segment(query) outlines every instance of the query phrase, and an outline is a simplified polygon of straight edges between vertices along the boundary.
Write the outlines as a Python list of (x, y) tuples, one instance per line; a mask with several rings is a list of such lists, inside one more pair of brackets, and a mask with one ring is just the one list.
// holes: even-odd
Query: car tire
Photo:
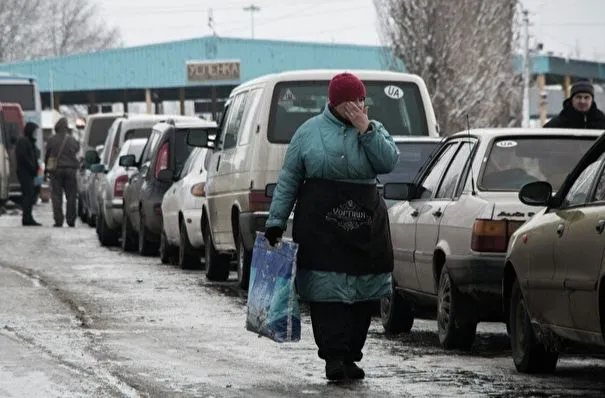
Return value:
[(161, 262), (164, 264), (173, 264), (177, 261), (175, 261), (177, 250), (177, 248), (169, 243), (166, 234), (164, 230), (162, 230), (160, 241), (160, 247), (159, 249)]
[(464, 304), (469, 301), (459, 292), (452, 280), (446, 264), (443, 268), (439, 279), (438, 294), (437, 320), (439, 341), (443, 348), (450, 350), (451, 349), (470, 350), (475, 339), (477, 323), (476, 319), (474, 319), (472, 306)]
[(141, 208), (139, 211), (139, 223), (138, 246), (138, 253), (142, 256), (152, 256), (156, 254), (158, 249), (150, 239), (148, 238), (149, 232), (145, 225), (145, 219)]
[(177, 257), (177, 265), (184, 269), (199, 269), (201, 266), (201, 260), (200, 256), (196, 253), (194, 248), (191, 245), (188, 235), (187, 228), (183, 219), (179, 224), (180, 243), (178, 248)]
[(99, 240), (102, 246), (116, 246), (119, 242), (119, 231), (114, 230), (110, 229), (107, 223), (106, 218), (103, 211), (101, 212), (97, 221), (97, 225), (98, 225), (97, 229), (98, 235)]
[(126, 213), (126, 210), (124, 210), (122, 224), (121, 244), (123, 252), (133, 252), (137, 250), (138, 246), (138, 237), (136, 233), (133, 229), (128, 216)]
[(409, 302), (396, 291), (394, 286), (393, 288), (391, 296), (382, 298), (380, 302), (380, 311), (382, 324), (384, 329), (387, 334), (392, 335), (403, 333), (409, 333), (412, 328), (414, 321), (414, 315), (413, 310)]
[(241, 232), (238, 235), (236, 250), (237, 254), (237, 268), (238, 284), (240, 288), (244, 290), (248, 290), (249, 284), (251, 263), (252, 261), (252, 250), (246, 250), (244, 245), (243, 238)]
[(88, 214), (87, 215), (87, 221), (88, 225), (92, 228), (96, 227), (96, 215)]
[(208, 280), (215, 281), (227, 281), (230, 273), (230, 256), (217, 252), (213, 244), (212, 239), (208, 230), (210, 228), (206, 228), (206, 231), (204, 235), (204, 241), (205, 245), (204, 256), (206, 271), (206, 276)]
[(541, 373), (553, 373), (556, 369), (559, 353), (555, 351), (549, 351), (542, 342), (540, 342), (535, 333), (532, 325), (518, 281), (516, 280), (513, 285), (511, 293), (511, 298), (509, 320), (511, 333), (510, 334), (513, 361), (516, 368), (519, 372), (532, 374)]
[(78, 215), (83, 223), (86, 223), (87, 221), (86, 213), (85, 213), (83, 205), (81, 198), (78, 198), (77, 211)]

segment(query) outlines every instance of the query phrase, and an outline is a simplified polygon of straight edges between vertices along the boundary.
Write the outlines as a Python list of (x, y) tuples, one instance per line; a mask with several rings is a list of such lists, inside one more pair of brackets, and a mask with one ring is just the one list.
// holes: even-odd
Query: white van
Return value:
[[(202, 226), (205, 244), (205, 259), (208, 278), (214, 280), (226, 280), (229, 274), (230, 264), (233, 254), (237, 254), (239, 283), (244, 289), (247, 285), (252, 251), (256, 231), (263, 231), (271, 199), (265, 195), (265, 186), (276, 182), (282, 165), (289, 141), (300, 125), (310, 118), (322, 112), (327, 103), (328, 84), (331, 78), (342, 71), (336, 70), (308, 70), (286, 72), (264, 76), (245, 83), (235, 88), (228, 99), (214, 144), (213, 152), (208, 167), (208, 179), (205, 190), (207, 199), (203, 214)], [(363, 80), (367, 89), (366, 104), (369, 108), (369, 117), (383, 123), (392, 136), (419, 136), (438, 137), (438, 128), (428, 91), (423, 80), (415, 75), (384, 71), (357, 70), (352, 72)]]

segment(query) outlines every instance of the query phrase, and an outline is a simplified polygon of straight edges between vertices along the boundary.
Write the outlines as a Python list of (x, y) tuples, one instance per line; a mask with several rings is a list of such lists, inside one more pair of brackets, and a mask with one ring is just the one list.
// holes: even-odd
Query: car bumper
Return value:
[(502, 279), (505, 263), (505, 253), (500, 254), (478, 254), (456, 258), (448, 257), (447, 262), (447, 267), (453, 282), (457, 289), (462, 293), (472, 298), (487, 315), (496, 315), (495, 320), (500, 319), (501, 314), (502, 290)]
[[(269, 214), (268, 212), (254, 212), (252, 213), (241, 213), (239, 216), (240, 231), (242, 231), (242, 235), (244, 246), (246, 250), (252, 250), (256, 236), (256, 232), (265, 232), (265, 224), (268, 218)], [(284, 236), (291, 237), (292, 219), (293, 219), (292, 214), (288, 220), (287, 230), (284, 232)]]
[(108, 226), (112, 229), (117, 229), (121, 227), (122, 220), (123, 216), (123, 201), (120, 197), (120, 199), (114, 199), (110, 201), (107, 205), (105, 209), (106, 218)]

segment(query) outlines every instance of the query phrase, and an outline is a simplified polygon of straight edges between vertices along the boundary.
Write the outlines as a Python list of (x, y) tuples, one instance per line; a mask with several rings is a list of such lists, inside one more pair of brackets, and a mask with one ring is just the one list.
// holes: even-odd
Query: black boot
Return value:
[(327, 379), (331, 381), (337, 381), (344, 380), (346, 376), (345, 371), (345, 366), (343, 362), (339, 360), (326, 361), (325, 371)]
[(356, 363), (352, 362), (345, 364), (345, 371), (347, 378), (360, 380), (365, 378), (365, 373), (363, 369), (359, 367)]
[(22, 226), (40, 226), (43, 225), (39, 223), (32, 218), (30, 219), (22, 220)]

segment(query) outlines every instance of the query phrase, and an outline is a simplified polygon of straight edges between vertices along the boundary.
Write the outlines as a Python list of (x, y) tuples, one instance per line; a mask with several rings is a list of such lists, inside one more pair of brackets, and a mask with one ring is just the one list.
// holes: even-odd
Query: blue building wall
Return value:
[(57, 58), (8, 64), (0, 64), (0, 70), (14, 73), (35, 75), (38, 79), (40, 90), (44, 92), (50, 91), (51, 79), (53, 91), (81, 91), (88, 90), (180, 87), (189, 85), (186, 74), (186, 62), (193, 60), (240, 60), (240, 81), (233, 81), (205, 83), (195, 83), (195, 85), (205, 85), (236, 84), (262, 75), (286, 70), (318, 68), (353, 69), (383, 69), (404, 71), (403, 65), (392, 58), (387, 48), (374, 46), (308, 43), (209, 37), (189, 40), (110, 50), (94, 53), (81, 54)]

